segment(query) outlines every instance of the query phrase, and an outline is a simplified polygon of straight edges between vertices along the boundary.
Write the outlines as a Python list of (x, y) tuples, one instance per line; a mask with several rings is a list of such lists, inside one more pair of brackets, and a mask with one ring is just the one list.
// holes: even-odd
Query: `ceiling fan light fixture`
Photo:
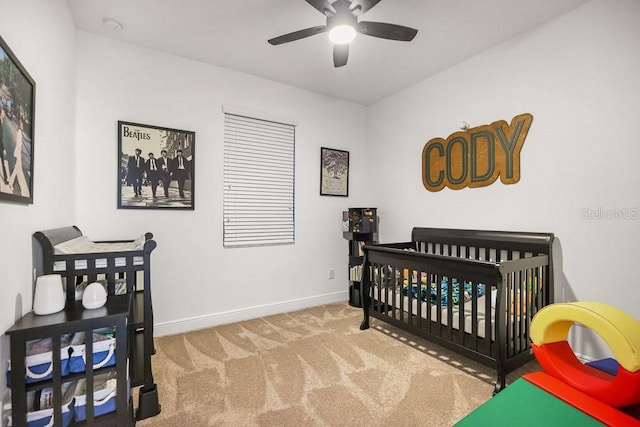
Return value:
[(338, 25), (334, 27), (330, 30), (328, 35), (331, 42), (335, 44), (346, 44), (350, 43), (354, 40), (356, 35), (356, 29), (349, 25), (344, 24), (342, 25)]

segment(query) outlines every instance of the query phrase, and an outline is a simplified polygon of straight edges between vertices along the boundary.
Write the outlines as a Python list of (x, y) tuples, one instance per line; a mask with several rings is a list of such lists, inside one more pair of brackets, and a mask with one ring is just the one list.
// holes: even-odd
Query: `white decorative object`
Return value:
[(50, 274), (37, 277), (35, 289), (34, 293), (33, 310), (36, 315), (44, 315), (56, 313), (64, 309), (65, 305), (65, 294), (62, 283), (62, 279), (60, 274)]
[(107, 297), (107, 293), (104, 287), (104, 285), (98, 282), (93, 282), (88, 285), (85, 289), (83, 294), (82, 301), (84, 308), (89, 309), (93, 309), (101, 307), (106, 303)]

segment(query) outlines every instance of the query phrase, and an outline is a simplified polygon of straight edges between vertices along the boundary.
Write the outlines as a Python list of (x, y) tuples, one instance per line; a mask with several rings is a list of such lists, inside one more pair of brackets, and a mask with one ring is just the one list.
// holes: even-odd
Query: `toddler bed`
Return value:
[(131, 295), (131, 310), (128, 321), (129, 330), (130, 380), (132, 387), (142, 386), (139, 393), (138, 419), (142, 419), (158, 414), (157, 387), (154, 381), (151, 363), (151, 355), (155, 352), (153, 344), (153, 314), (151, 294), (151, 254), (157, 245), (151, 233), (146, 233), (133, 240), (95, 242), (84, 236), (78, 227), (72, 226), (36, 232), (33, 236), (33, 263), (36, 276), (47, 274), (60, 274), (66, 287), (67, 300), (77, 300), (82, 298), (83, 289), (87, 284), (98, 281), (104, 284), (109, 295), (126, 293)]
[(362, 302), (364, 318), (360, 329), (368, 329), (371, 316), (427, 339), (471, 359), (496, 369), (497, 377), (494, 394), (506, 387), (506, 374), (534, 358), (530, 349), (529, 327), (531, 319), (538, 310), (553, 302), (552, 247), (554, 236), (550, 233), (486, 231), (428, 228), (413, 228), (411, 242), (365, 245)]

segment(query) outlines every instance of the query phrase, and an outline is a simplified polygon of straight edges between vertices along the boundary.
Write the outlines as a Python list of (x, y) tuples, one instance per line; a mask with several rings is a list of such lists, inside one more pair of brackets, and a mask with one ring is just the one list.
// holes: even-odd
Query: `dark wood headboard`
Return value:
[(32, 245), (32, 263), (35, 273), (34, 278), (41, 275), (45, 274), (44, 269), (44, 265), (53, 264), (54, 246), (60, 243), (82, 236), (82, 232), (76, 225), (49, 230), (39, 231), (33, 234)]

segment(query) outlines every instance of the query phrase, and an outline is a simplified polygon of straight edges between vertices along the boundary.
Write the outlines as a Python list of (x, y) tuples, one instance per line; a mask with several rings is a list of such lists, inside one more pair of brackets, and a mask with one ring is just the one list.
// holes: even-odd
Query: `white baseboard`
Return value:
[(154, 325), (154, 336), (157, 337), (182, 333), (251, 319), (300, 310), (311, 307), (348, 300), (348, 290), (335, 293), (322, 295), (306, 298), (275, 303), (266, 305), (245, 308), (223, 312), (171, 321), (158, 323)]

